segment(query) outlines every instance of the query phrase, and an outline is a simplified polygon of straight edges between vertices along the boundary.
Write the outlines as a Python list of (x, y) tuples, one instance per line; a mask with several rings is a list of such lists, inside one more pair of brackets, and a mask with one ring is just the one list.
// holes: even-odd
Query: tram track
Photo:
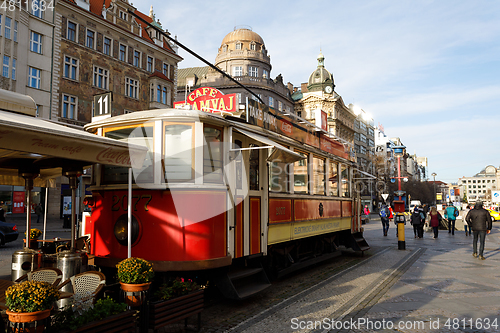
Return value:
[(250, 326), (254, 322), (258, 322), (261, 318), (270, 316), (281, 308), (293, 303), (305, 294), (312, 292), (331, 282), (375, 256), (379, 256), (390, 249), (383, 247), (374, 247), (362, 257), (352, 252), (347, 252), (343, 255), (312, 266), (293, 273), (273, 282), (272, 287), (256, 296), (244, 301), (236, 301), (224, 299), (220, 297), (208, 297), (203, 315), (203, 332), (238, 332)]
[[(427, 249), (419, 248), (409, 252), (393, 251), (391, 247), (373, 248), (368, 257), (358, 258), (351, 258), (341, 263), (336, 262), (327, 264), (319, 268), (305, 271), (296, 276), (292, 276), (279, 282), (271, 288), (276, 290), (238, 305), (222, 301), (207, 309), (207, 315), (216, 315), (216, 308), (223, 309), (230, 314), (226, 320), (220, 317), (216, 318), (210, 318), (203, 325), (203, 332), (290, 332), (291, 313), (311, 318), (303, 311), (309, 311), (309, 316), (314, 316), (321, 312), (322, 316), (339, 320), (348, 320), (362, 317), (386, 293)], [(332, 287), (345, 302), (334, 301), (331, 297)], [(350, 281), (350, 286), (356, 288), (345, 292), (338, 288), (345, 288), (345, 281)], [(342, 331), (314, 330), (315, 333), (338, 332)], [(354, 281), (366, 274), (364, 282)], [(311, 310), (314, 306), (318, 309), (317, 313)], [(387, 258), (396, 259), (392, 264)], [(296, 332), (309, 332), (309, 330), (299, 330)], [(329, 309), (334, 311), (325, 312), (325, 308)], [(260, 307), (259, 311), (255, 311), (256, 306)]]

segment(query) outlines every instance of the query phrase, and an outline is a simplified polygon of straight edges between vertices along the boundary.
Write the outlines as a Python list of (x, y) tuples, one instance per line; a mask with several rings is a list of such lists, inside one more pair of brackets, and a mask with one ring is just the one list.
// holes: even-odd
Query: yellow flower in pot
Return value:
[(28, 322), (41, 320), (46, 318), (50, 315), (50, 311), (55, 303), (59, 298), (59, 291), (52, 285), (46, 282), (34, 281), (24, 281), (24, 282), (10, 286), (5, 292), (6, 300), (6, 304), (8, 308), (7, 313), (11, 322)]
[(121, 261), (117, 265), (117, 275), (121, 285), (121, 289), (126, 293), (125, 301), (132, 306), (137, 306), (141, 304), (144, 295), (144, 291), (148, 290), (151, 283), (154, 277), (154, 272), (151, 263), (141, 258), (132, 257)]
[[(42, 234), (41, 230), (40, 230), (36, 228), (32, 228), (31, 230), (30, 228), (30, 239), (38, 239), (41, 235)], [(26, 231), (25, 234), (26, 236)]]

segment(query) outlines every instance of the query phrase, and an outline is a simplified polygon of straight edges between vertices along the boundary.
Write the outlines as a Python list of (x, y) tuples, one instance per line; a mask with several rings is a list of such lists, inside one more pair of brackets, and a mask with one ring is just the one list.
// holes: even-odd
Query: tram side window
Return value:
[(320, 158), (316, 157), (313, 157), (313, 194), (318, 195), (325, 195), (325, 159)]
[(204, 182), (215, 183), (222, 183), (222, 162), (223, 164), (222, 155), (223, 150), (222, 141), (222, 131), (217, 128), (211, 127), (204, 125), (204, 140), (205, 140), (203, 148), (203, 168)]
[[(148, 151), (145, 158), (143, 166), (139, 169), (133, 169), (133, 182), (137, 184), (140, 183), (153, 183), (153, 126), (135, 125), (122, 127), (104, 129), (105, 137), (127, 142), (133, 144), (144, 146), (148, 148)], [(128, 182), (128, 167), (104, 166), (103, 180), (103, 184), (123, 184)]]
[(288, 164), (279, 162), (272, 162), (270, 165), (270, 169), (269, 176), (270, 174), (269, 186), (269, 190), (275, 192), (285, 192), (285, 193), (289, 192), (288, 185), (289, 185), (288, 176), (289, 173), (288, 168)]
[(299, 151), (295, 151), (301, 155), (307, 158), (300, 160), (294, 163), (294, 193), (308, 193), (308, 168), (307, 163), (308, 159), (306, 154)]
[(180, 180), (189, 180), (193, 178), (194, 171), (193, 162), (193, 156), (194, 152), (193, 148), (194, 144), (193, 135), (193, 124), (164, 124), (164, 153), (163, 162), (165, 182)]
[(350, 197), (350, 188), (349, 183), (350, 185), (349, 169), (347, 166), (342, 164), (341, 167), (341, 179), (342, 189), (341, 187), (342, 193), (342, 197)]
[(338, 163), (334, 162), (330, 163), (330, 172), (329, 176), (330, 186), (330, 195), (333, 196), (339, 196), (339, 188), (338, 183), (339, 185), (338, 176)]

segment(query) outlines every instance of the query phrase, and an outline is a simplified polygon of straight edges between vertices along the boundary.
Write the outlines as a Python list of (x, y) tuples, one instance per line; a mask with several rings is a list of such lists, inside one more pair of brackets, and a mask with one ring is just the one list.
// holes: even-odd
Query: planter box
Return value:
[(70, 332), (87, 333), (112, 333), (114, 332), (119, 333), (123, 332), (128, 333), (136, 333), (136, 321), (137, 317), (136, 315), (137, 311), (129, 310), (122, 313), (114, 315), (102, 320), (89, 323), (81, 327), (76, 330)]
[(149, 328), (155, 330), (167, 325), (172, 324), (186, 318), (186, 326), (187, 324), (187, 318), (198, 313), (198, 331), (200, 330), (201, 318), (201, 313), (204, 305), (203, 290), (200, 290), (189, 294), (165, 301), (160, 301), (150, 302), (149, 317)]

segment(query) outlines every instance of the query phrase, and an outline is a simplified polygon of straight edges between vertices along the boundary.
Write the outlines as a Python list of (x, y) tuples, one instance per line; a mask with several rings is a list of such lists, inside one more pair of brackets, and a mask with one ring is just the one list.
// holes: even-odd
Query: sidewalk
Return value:
[(365, 226), (365, 238), (371, 247), (368, 259), (347, 270), (329, 277), (322, 283), (296, 295), (234, 327), (233, 332), (410, 332), (500, 332), (500, 258), (500, 224), (495, 224), (492, 233), (487, 236), (484, 256), (488, 259), (482, 261), (472, 256), (472, 237), (466, 237), (464, 231), (456, 231), (454, 237), (445, 230), (440, 230), (438, 239), (433, 239), (430, 232), (425, 234), (423, 239), (414, 239), (412, 226), (408, 222), (405, 229), (406, 250), (398, 250), (398, 240), (395, 236), (396, 228), (392, 222), (387, 238), (383, 236), (380, 219), (372, 218)]

